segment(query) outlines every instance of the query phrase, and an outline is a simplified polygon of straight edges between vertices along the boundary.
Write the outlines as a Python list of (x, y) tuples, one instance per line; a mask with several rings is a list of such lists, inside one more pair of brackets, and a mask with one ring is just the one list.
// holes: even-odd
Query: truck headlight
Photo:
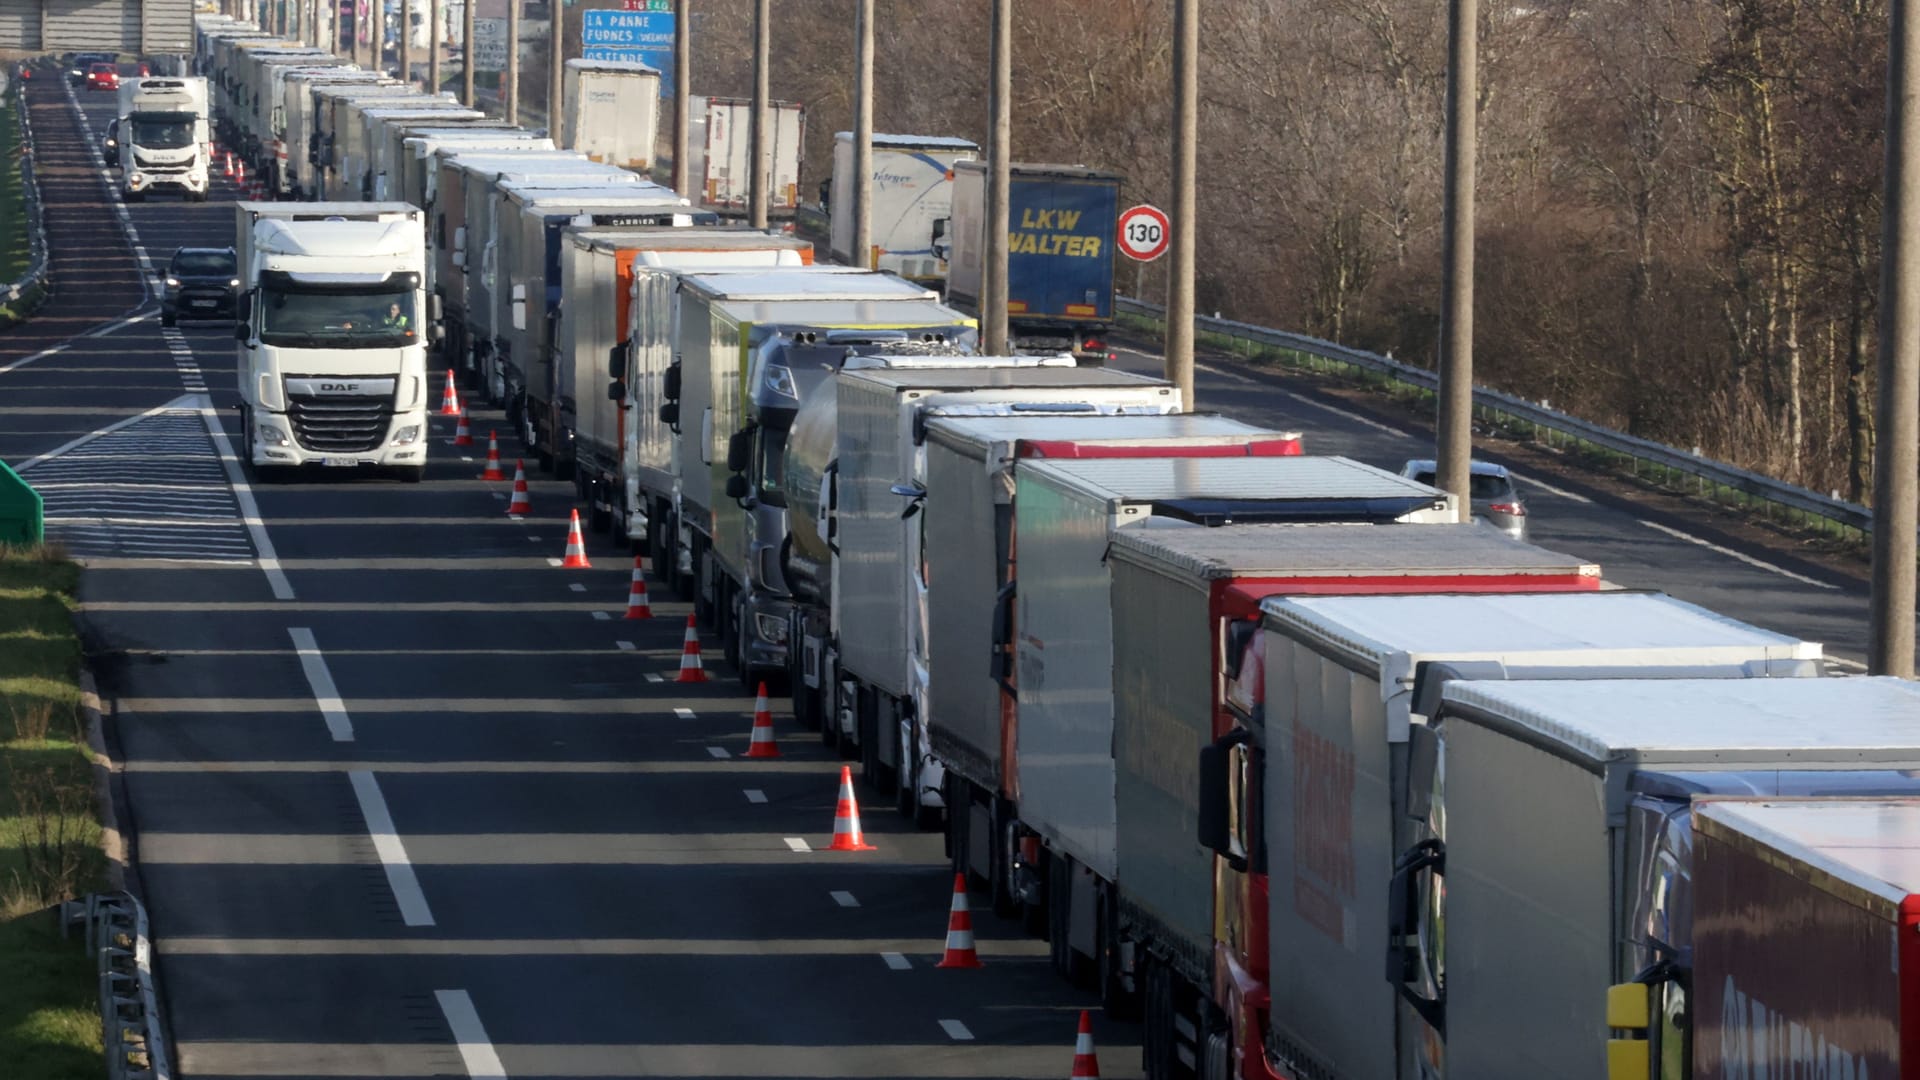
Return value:
[(756, 626), (762, 640), (779, 645), (786, 645), (788, 638), (788, 622), (783, 618), (766, 614), (755, 614)]
[(258, 437), (261, 442), (270, 446), (291, 446), (290, 441), (285, 433), (275, 425), (261, 423), (258, 427)]
[(396, 446), (408, 446), (418, 441), (421, 431), (421, 425), (410, 425), (397, 430), (393, 437), (391, 445)]

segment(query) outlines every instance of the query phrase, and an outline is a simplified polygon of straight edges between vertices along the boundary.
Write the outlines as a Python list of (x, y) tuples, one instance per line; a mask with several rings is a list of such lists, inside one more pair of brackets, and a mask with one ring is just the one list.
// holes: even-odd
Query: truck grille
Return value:
[(295, 437), (304, 449), (321, 452), (356, 453), (379, 449), (387, 433), (394, 411), (393, 394), (313, 394), (296, 392), (289, 388), (287, 412)]

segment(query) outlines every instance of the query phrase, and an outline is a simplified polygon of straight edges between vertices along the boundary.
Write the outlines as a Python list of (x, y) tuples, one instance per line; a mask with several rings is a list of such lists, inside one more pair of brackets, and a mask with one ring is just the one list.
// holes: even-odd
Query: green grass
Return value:
[(16, 282), (23, 273), (30, 259), (30, 251), (20, 162), (22, 149), (17, 109), (24, 105), (17, 90), (0, 109), (0, 284)]
[(62, 900), (102, 888), (104, 863), (79, 705), (80, 645), (71, 622), (78, 568), (56, 549), (0, 547), (0, 910), (0, 1061), (9, 1080), (98, 1080), (103, 1068), (100, 1020), (95, 1002), (94, 965), (77, 938), (62, 940), (50, 909)]

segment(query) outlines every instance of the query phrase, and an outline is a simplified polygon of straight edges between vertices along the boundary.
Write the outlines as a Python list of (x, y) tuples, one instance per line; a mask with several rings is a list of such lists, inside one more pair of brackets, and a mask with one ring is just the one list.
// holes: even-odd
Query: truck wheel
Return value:
[(426, 465), (402, 467), (398, 469), (399, 477), (403, 482), (410, 484), (418, 484), (424, 480), (426, 472)]
[(539, 447), (534, 450), (538, 467), (551, 474), (555, 472), (555, 460), (553, 454), (544, 447)]
[(122, 200), (126, 203), (143, 203), (145, 200), (145, 192), (129, 192), (122, 193)]
[(173, 313), (162, 311), (160, 319), (161, 326), (167, 328), (172, 328), (177, 326), (177, 316)]
[(1117, 1020), (1132, 1022), (1139, 1019), (1140, 1003), (1137, 990), (1128, 990), (1120, 964), (1118, 921), (1115, 910), (1116, 901), (1110, 888), (1102, 887), (1098, 895), (1096, 933), (1098, 985), (1103, 1010), (1108, 1016)]
[(1050, 962), (1056, 974), (1070, 979), (1072, 971), (1072, 956), (1070, 944), (1070, 904), (1067, 899), (1070, 886), (1070, 866), (1064, 857), (1048, 854), (1046, 858), (1047, 870), (1046, 908), (1047, 935)]
[(1173, 1056), (1174, 1030), (1172, 975), (1161, 963), (1151, 962), (1147, 968), (1145, 986), (1146, 999), (1143, 1020), (1143, 1066), (1148, 1080), (1174, 1080), (1174, 1065)]
[(1011, 824), (1008, 818), (1009, 807), (1003, 799), (995, 796), (990, 804), (992, 835), (989, 847), (990, 867), (990, 884), (993, 912), (1003, 918), (1012, 918), (1020, 913), (1020, 903), (1013, 895), (1011, 877)]
[(602, 506), (604, 499), (596, 498), (605, 485), (589, 482), (586, 486), (589, 510), (588, 519), (589, 528), (596, 533), (606, 533), (611, 528), (614, 516), (610, 505)]
[(970, 808), (970, 782), (949, 772), (947, 778), (946, 802), (947, 808), (945, 836), (947, 852), (953, 873), (971, 881), (968, 853), (969, 848)]

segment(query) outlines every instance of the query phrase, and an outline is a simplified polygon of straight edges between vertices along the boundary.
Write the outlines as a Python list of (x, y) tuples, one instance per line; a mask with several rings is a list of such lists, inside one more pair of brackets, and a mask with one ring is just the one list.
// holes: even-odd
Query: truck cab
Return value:
[(125, 80), (119, 87), (119, 118), (115, 129), (123, 199), (132, 202), (143, 201), (151, 191), (177, 192), (190, 202), (205, 202), (209, 191), (211, 137), (208, 124), (207, 80), (195, 77), (145, 77)]

